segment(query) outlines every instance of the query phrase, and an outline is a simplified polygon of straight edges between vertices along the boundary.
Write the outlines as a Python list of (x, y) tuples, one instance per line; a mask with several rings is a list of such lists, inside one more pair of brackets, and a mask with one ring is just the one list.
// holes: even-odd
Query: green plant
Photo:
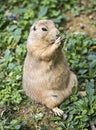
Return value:
[(94, 89), (95, 85), (94, 87), (94, 83), (92, 79), (91, 81), (88, 82), (88, 80), (86, 84), (86, 89), (87, 95), (84, 97), (81, 98), (81, 100), (78, 94), (76, 94), (76, 93), (69, 97), (71, 98), (67, 99), (66, 100), (61, 106), (61, 107), (68, 116), (66, 120), (66, 121), (63, 122), (58, 125), (62, 126), (64, 128), (66, 128), (66, 130), (68, 129), (69, 130), (88, 130), (89, 126), (89, 121), (92, 120), (95, 122), (93, 123), (96, 123), (95, 120), (96, 116), (96, 112), (95, 114), (96, 108), (96, 91)]
[(20, 129), (25, 130), (28, 128), (26, 126), (27, 122), (26, 121), (20, 122), (18, 118), (16, 119), (12, 119), (14, 120), (9, 121), (6, 119), (2, 120), (4, 121), (1, 120), (0, 125), (0, 130), (6, 130), (4, 129), (11, 130), (22, 130)]
[[(86, 81), (86, 79), (92, 79), (96, 82), (95, 80), (96, 76), (96, 71), (95, 73), (96, 67), (96, 55), (94, 49), (91, 48), (95, 46), (96, 46), (96, 39), (94, 38), (87, 37), (86, 35), (79, 35), (81, 34), (77, 35), (71, 34), (67, 36), (67, 38), (64, 49), (66, 53), (66, 55), (68, 59), (69, 66), (70, 66), (72, 70), (76, 71), (76, 73), (77, 73), (80, 84), (80, 86), (84, 86), (83, 85)], [(70, 54), (71, 52), (71, 56)]]

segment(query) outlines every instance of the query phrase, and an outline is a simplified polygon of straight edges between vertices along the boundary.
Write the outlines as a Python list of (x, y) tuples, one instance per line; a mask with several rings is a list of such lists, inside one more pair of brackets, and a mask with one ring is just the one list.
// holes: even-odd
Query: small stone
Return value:
[(83, 29), (87, 26), (86, 25), (81, 23), (80, 26), (81, 29)]
[(90, 14), (89, 19), (93, 19), (93, 16), (91, 15)]

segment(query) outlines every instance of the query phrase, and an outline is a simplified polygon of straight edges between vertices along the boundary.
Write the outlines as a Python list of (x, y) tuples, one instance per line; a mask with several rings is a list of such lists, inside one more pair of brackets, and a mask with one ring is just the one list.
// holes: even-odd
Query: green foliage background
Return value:
[[(89, 130), (89, 121), (92, 119), (95, 125), (96, 123), (96, 38), (92, 38), (88, 36), (84, 35), (79, 35), (81, 34), (76, 35), (72, 33), (68, 35), (64, 30), (63, 25), (70, 19), (66, 15), (67, 10), (72, 13), (76, 16), (82, 13), (91, 13), (94, 9), (96, 5), (96, 0), (91, 0), (86, 8), (84, 5), (81, 6), (80, 0), (74, 0), (70, 1), (66, 0), (49, 0), (51, 1), (45, 0), (8, 0), (0, 1), (0, 58), (0, 106), (3, 107), (3, 117), (1, 113), (0, 128), (1, 130), (10, 129), (8, 130), (15, 129), (25, 129), (26, 122), (20, 123), (18, 119), (14, 120), (9, 118), (10, 114), (8, 116), (4, 116), (7, 107), (12, 107), (13, 110), (18, 110), (19, 105), (25, 98), (22, 88), (22, 74), (23, 64), (26, 53), (26, 42), (30, 27), (34, 21), (41, 19), (52, 19), (56, 24), (56, 25), (62, 33), (62, 34), (66, 36), (66, 40), (64, 44), (64, 48), (63, 48), (68, 59), (69, 64), (71, 69), (77, 74), (79, 83), (79, 90), (86, 90), (87, 94), (84, 98), (80, 98), (75, 87), (73, 91), (73, 95), (68, 98), (60, 107), (65, 111), (65, 114), (70, 115), (63, 121), (57, 119), (58, 125), (60, 130), (64, 129), (69, 130)], [(17, 23), (8, 19), (9, 14), (15, 14)], [(40, 128), (46, 130), (48, 127)]]

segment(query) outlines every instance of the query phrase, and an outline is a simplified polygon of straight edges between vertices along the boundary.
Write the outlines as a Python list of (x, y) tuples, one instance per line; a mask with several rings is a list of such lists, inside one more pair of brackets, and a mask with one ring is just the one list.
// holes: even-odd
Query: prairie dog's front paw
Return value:
[(60, 36), (57, 40), (56, 38), (55, 44), (61, 44), (61, 40)]
[(56, 39), (55, 43), (52, 45), (56, 47), (54, 48), (59, 48), (60, 47), (62, 43), (61, 42), (61, 38), (59, 37), (60, 38)]
[(64, 37), (59, 37), (55, 42), (55, 44), (59, 44), (58, 43), (60, 44), (64, 42), (66, 38)]

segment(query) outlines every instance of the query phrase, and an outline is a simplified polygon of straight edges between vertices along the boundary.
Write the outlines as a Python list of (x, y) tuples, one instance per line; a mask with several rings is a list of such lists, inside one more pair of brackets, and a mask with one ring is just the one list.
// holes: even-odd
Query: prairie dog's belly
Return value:
[[(34, 61), (34, 59), (26, 58), (25, 62), (24, 71), (23, 77), (24, 81), (23, 79), (24, 84), (23, 84), (25, 89), (29, 87), (30, 87), (30, 90), (35, 91), (51, 89), (56, 90), (54, 89), (59, 90), (61, 90), (67, 87), (67, 85), (66, 87), (68, 81), (66, 80), (69, 79), (69, 71), (63, 62), (61, 58), (60, 60), (62, 61), (55, 66), (52, 62), (50, 62), (48, 63), (40, 61), (38, 62), (39, 61)], [(63, 69), (66, 68), (65, 70)]]

